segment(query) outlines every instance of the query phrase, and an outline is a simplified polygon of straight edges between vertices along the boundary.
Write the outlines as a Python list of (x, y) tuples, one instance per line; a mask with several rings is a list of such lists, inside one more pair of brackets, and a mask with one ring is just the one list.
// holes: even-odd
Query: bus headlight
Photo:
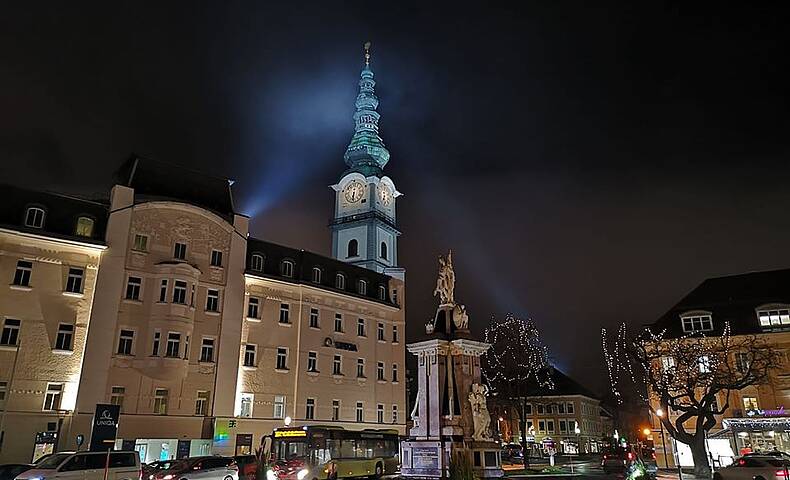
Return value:
[(309, 470), (307, 469), (301, 469), (297, 474), (297, 479), (300, 480), (304, 480), (305, 477), (309, 474)]
[(266, 475), (267, 480), (277, 480), (277, 475), (272, 469), (268, 469), (270, 470), (267, 470)]

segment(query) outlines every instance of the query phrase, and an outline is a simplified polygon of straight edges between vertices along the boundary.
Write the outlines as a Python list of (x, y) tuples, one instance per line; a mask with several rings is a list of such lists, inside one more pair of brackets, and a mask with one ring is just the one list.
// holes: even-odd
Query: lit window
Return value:
[(134, 335), (134, 331), (130, 330), (124, 330), (120, 330), (118, 347), (117, 354), (122, 355), (131, 355)]
[(212, 250), (211, 253), (211, 257), (210, 264), (211, 266), (220, 267), (222, 266), (222, 257), (223, 255), (221, 251), (216, 250)]
[(214, 338), (203, 338), (202, 340), (200, 362), (213, 362), (214, 346)]
[(256, 367), (256, 345), (252, 344), (247, 344), (245, 347), (244, 366), (249, 367)]
[(248, 418), (252, 417), (254, 401), (254, 394), (250, 393), (242, 393), (240, 400), (240, 411), (239, 416)]
[(31, 207), (27, 209), (25, 217), (25, 226), (35, 228), (42, 228), (44, 224), (45, 213), (43, 209), (35, 207)]
[(315, 283), (320, 284), (322, 279), (322, 272), (320, 268), (318, 267), (313, 267), (312, 272), (312, 282)]
[(288, 349), (285, 347), (277, 347), (276, 364), (276, 370), (288, 370), (287, 363)]
[(662, 367), (662, 368), (664, 372), (668, 372), (672, 370), (675, 366), (675, 360), (673, 357), (669, 356), (665, 356), (661, 357)]
[(294, 275), (294, 262), (290, 260), (283, 260), (281, 263), (281, 275), (285, 277), (292, 278)]
[(745, 352), (739, 352), (735, 354), (736, 368), (740, 373), (744, 373), (748, 371), (751, 363), (749, 354)]
[(289, 304), (283, 303), (282, 303), (280, 307), (279, 323), (284, 324), (288, 324), (290, 323), (289, 312)]
[(311, 351), (308, 354), (307, 371), (310, 372), (318, 372), (317, 365), (317, 352)]
[(183, 243), (176, 242), (174, 246), (174, 257), (175, 259), (184, 260), (186, 259), (186, 255), (187, 245)]
[(357, 292), (361, 295), (366, 295), (367, 293), (367, 282), (364, 280), (359, 280), (358, 283), (357, 288)]
[(315, 417), (315, 399), (311, 398), (306, 399), (306, 404), (305, 419), (309, 420), (313, 420)]
[(248, 307), (247, 316), (248, 318), (257, 319), (259, 318), (259, 299), (255, 297), (250, 297), (248, 301)]
[(699, 371), (702, 373), (710, 373), (711, 371), (711, 365), (710, 358), (707, 356), (702, 356), (698, 359), (698, 363)]
[(744, 410), (748, 411), (753, 410), (751, 411), (757, 410), (759, 409), (758, 402), (756, 397), (743, 397), (743, 400)]
[(213, 312), (219, 312), (219, 291), (215, 289), (208, 289), (207, 294), (206, 311)]
[(273, 418), (284, 418), (285, 412), (285, 395), (274, 395), (274, 405)]
[(347, 249), (347, 257), (354, 257), (358, 256), (358, 241), (355, 239), (353, 239), (348, 242)]
[(335, 354), (333, 358), (333, 369), (332, 371), (333, 375), (342, 375), (342, 359), (341, 355), (337, 354)]
[(148, 236), (140, 234), (135, 234), (133, 246), (133, 250), (142, 252), (146, 252), (147, 248)]
[(87, 217), (80, 217), (77, 219), (76, 230), (76, 235), (84, 237), (91, 237), (93, 232), (94, 224), (94, 219)]
[(163, 415), (167, 415), (168, 401), (168, 390), (166, 389), (157, 388), (155, 391), (153, 411), (154, 414)]
[(777, 328), (790, 326), (790, 308), (776, 308), (778, 309), (762, 310), (757, 312), (761, 327), (766, 328)]
[(702, 315), (690, 315), (681, 317), (683, 331), (689, 333), (696, 332), (713, 331), (712, 317), (708, 314)]
[(61, 323), (59, 326), (55, 344), (55, 349), (60, 350), (64, 350), (68, 351), (73, 350), (73, 346), (74, 324), (65, 324)]
[(263, 270), (263, 266), (264, 262), (263, 256), (258, 254), (252, 254), (250, 262), (250, 269), (254, 271), (258, 271), (259, 272)]
[(207, 415), (208, 407), (209, 395), (209, 391), (197, 391), (196, 401), (195, 406), (195, 415), (203, 416)]
[(13, 280), (13, 285), (19, 286), (23, 286), (27, 287), (30, 285), (30, 281), (32, 272), (32, 262), (29, 261), (19, 260), (16, 267), (15, 274)]
[(337, 272), (336, 277), (335, 287), (340, 290), (344, 290), (345, 288), (345, 277), (342, 273), (338, 273)]
[(54, 411), (60, 409), (61, 400), (63, 391), (63, 384), (55, 383), (48, 383), (44, 401), (43, 410), (46, 411)]
[(72, 293), (82, 293), (83, 278), (84, 270), (77, 268), (69, 268), (69, 269), (66, 287), (66, 291)]
[(319, 310), (316, 308), (311, 308), (310, 310), (309, 323), (309, 327), (314, 328), (319, 328)]

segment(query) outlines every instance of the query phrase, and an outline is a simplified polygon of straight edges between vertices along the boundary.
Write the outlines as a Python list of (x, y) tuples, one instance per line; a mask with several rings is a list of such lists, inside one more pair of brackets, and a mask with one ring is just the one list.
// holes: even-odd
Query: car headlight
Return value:
[(301, 469), (297, 474), (297, 478), (298, 480), (302, 480), (309, 474), (309, 470), (307, 469)]
[(266, 475), (267, 480), (277, 480), (277, 475), (272, 469), (268, 469), (270, 470), (267, 470)]

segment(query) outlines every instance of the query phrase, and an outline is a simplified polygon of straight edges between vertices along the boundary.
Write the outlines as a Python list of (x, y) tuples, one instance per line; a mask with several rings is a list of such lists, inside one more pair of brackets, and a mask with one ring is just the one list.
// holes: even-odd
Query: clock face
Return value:
[(360, 182), (355, 180), (348, 184), (345, 190), (345, 197), (347, 201), (351, 203), (355, 203), (361, 200), (364, 194), (364, 185)]
[(379, 197), (382, 204), (386, 206), (389, 206), (392, 200), (393, 196), (391, 191), (388, 187), (384, 185), (379, 185)]

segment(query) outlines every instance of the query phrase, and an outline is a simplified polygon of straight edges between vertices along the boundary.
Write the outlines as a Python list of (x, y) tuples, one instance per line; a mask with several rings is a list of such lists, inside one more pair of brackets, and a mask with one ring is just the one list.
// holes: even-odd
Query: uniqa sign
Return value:
[(785, 416), (785, 410), (783, 406), (781, 406), (777, 409), (769, 410), (757, 409), (747, 410), (747, 416), (752, 417), (760, 416), (767, 417), (778, 417)]

